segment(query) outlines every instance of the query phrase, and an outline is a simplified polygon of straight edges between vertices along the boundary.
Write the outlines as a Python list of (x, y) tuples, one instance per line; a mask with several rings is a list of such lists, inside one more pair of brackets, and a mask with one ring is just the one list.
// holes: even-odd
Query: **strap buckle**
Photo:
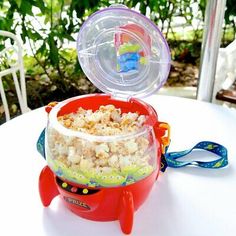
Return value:
[(160, 122), (159, 126), (159, 130), (160, 128), (164, 133), (161, 137), (161, 150), (162, 154), (165, 154), (168, 147), (170, 143), (170, 128), (169, 124), (164, 122)]

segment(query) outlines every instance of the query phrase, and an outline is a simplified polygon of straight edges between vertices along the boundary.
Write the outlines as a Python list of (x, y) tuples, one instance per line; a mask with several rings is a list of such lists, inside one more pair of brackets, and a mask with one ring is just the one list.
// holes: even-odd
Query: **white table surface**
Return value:
[[(236, 236), (236, 112), (220, 106), (188, 99), (163, 96), (152, 96), (145, 100), (154, 106), (159, 116), (159, 120), (170, 123), (172, 129), (170, 150), (175, 151), (188, 149), (200, 141), (207, 140), (218, 142), (226, 146), (228, 150), (229, 166), (223, 169), (213, 170), (190, 167), (175, 169), (169, 168), (165, 173), (160, 175), (147, 200), (135, 214), (132, 235), (159, 236)], [(78, 235), (122, 235), (118, 221), (110, 222), (95, 222), (80, 218), (64, 207), (59, 197), (56, 197), (48, 208), (44, 208), (41, 203), (38, 191), (38, 179), (41, 169), (47, 164), (36, 150), (36, 141), (42, 129), (46, 126), (47, 116), (43, 107), (20, 116), (0, 126), (0, 154), (1, 162), (0, 173), (1, 185), (0, 204), (0, 235), (61, 235), (69, 236)]]

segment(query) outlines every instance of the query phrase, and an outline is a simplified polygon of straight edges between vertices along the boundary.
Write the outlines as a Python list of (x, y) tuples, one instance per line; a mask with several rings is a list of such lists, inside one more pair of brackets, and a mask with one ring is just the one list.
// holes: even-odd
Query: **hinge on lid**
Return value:
[(111, 97), (113, 99), (119, 100), (127, 102), (129, 102), (130, 98), (131, 100), (132, 95), (130, 95), (123, 93), (112, 92)]

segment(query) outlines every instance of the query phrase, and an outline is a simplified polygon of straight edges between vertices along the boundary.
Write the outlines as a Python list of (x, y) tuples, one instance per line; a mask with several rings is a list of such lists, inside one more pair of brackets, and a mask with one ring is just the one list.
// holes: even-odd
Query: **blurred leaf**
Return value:
[(45, 14), (46, 10), (46, 8), (45, 4), (43, 0), (35, 0), (34, 5), (37, 7), (41, 10), (41, 14)]
[(147, 7), (144, 2), (140, 2), (140, 12), (144, 15), (146, 15), (146, 7)]
[(20, 8), (22, 1), (23, 0), (15, 0), (16, 4), (17, 4), (18, 8)]
[(32, 5), (29, 1), (23, 0), (21, 3), (20, 10), (23, 15), (27, 15), (26, 14), (33, 16), (32, 9)]
[(36, 51), (36, 55), (37, 54), (45, 55), (46, 53), (46, 49), (47, 51), (45, 41), (40, 48)]
[(9, 19), (7, 20), (4, 18), (0, 17), (0, 29), (3, 30), (7, 31), (11, 31), (11, 27), (13, 23), (13, 19)]
[(42, 37), (39, 33), (35, 31), (33, 33), (33, 31), (29, 29), (28, 32), (28, 34), (29, 38), (33, 40), (34, 41), (36, 41), (42, 39)]
[(69, 34), (65, 32), (64, 33), (64, 37), (70, 41), (75, 41), (75, 39)]
[(0, 114), (3, 114), (5, 111), (3, 105), (0, 105)]
[(49, 34), (48, 42), (49, 44), (50, 49), (49, 54), (49, 58), (53, 66), (58, 65), (59, 63), (59, 58), (58, 49), (55, 43), (52, 32), (51, 34)]
[(14, 113), (16, 113), (18, 109), (17, 105), (16, 104), (12, 104), (11, 107), (11, 111)]
[(231, 16), (236, 16), (236, 5), (235, 0), (227, 0), (226, 5), (225, 18), (226, 24), (230, 24), (230, 23), (234, 21), (232, 20), (231, 22), (230, 17)]
[(8, 81), (5, 81), (8, 79), (5, 79), (1, 82), (3, 82), (4, 91), (5, 89), (6, 91), (10, 90), (11, 86), (11, 83), (8, 83)]
[(44, 24), (46, 25), (49, 21), (50, 23), (51, 18), (50, 15), (45, 15)]

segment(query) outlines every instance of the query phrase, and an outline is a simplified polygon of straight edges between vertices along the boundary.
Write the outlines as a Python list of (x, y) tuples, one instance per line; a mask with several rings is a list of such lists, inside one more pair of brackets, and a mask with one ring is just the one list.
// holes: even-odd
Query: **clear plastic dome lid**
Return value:
[(81, 27), (77, 40), (77, 47), (79, 62), (85, 74), (97, 88), (106, 93), (111, 94), (115, 97), (127, 99), (132, 96), (139, 97), (144, 97), (149, 95), (160, 88), (165, 82), (168, 76), (170, 68), (170, 52), (167, 43), (162, 34), (155, 24), (143, 15), (138, 13), (123, 6), (118, 5), (101, 10), (90, 16)]

